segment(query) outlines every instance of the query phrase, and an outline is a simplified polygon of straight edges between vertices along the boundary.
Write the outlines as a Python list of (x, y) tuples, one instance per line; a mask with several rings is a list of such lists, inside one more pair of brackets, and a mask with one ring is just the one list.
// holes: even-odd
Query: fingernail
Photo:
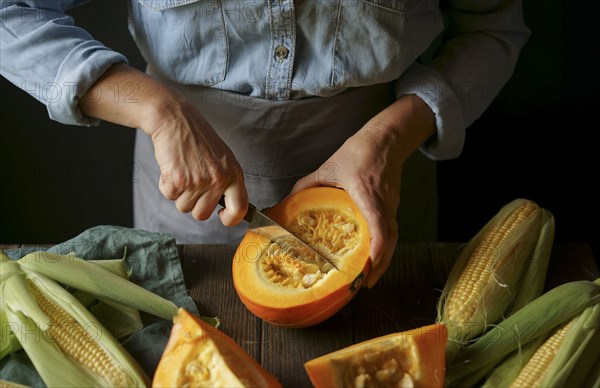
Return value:
[(375, 258), (371, 258), (371, 263), (372, 267), (376, 267), (379, 263), (381, 259), (381, 257), (377, 257)]
[(376, 280), (369, 280), (367, 283), (367, 288), (370, 289), (376, 284)]

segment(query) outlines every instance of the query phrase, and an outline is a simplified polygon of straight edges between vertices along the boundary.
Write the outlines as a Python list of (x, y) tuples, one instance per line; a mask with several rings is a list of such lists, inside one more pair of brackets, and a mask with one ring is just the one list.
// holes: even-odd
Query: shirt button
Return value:
[(276, 52), (276, 54), (280, 61), (282, 61), (288, 56), (289, 52), (289, 51), (284, 45), (277, 47)]

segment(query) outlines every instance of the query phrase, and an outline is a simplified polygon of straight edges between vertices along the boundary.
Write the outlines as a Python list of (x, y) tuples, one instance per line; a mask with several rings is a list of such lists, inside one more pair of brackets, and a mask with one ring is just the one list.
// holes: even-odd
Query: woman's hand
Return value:
[(242, 170), (232, 152), (192, 103), (176, 90), (157, 80), (124, 64), (111, 66), (80, 100), (79, 107), (86, 115), (129, 127), (141, 129), (152, 138), (156, 157), (161, 173), (159, 187), (162, 194), (167, 198), (174, 201), (178, 210), (191, 213), (194, 218), (201, 220), (208, 219), (223, 193), (225, 196), (226, 208), (220, 210), (219, 215), (224, 225), (231, 226), (238, 224), (246, 213), (248, 200), (243, 178)]
[(184, 213), (191, 212), (192, 216), (199, 220), (206, 220), (212, 213), (222, 194), (224, 194), (226, 207), (220, 210), (219, 215), (224, 225), (231, 226), (239, 223), (247, 210), (248, 198), (244, 184), (242, 170), (229, 147), (225, 144), (193, 104), (186, 100), (181, 100), (165, 108), (157, 118), (143, 124), (142, 129), (150, 131), (156, 158), (161, 172), (159, 186), (161, 193), (167, 198), (174, 201), (178, 210)]
[(372, 268), (366, 282), (368, 288), (373, 286), (389, 266), (398, 238), (396, 215), (400, 199), (401, 174), (404, 161), (428, 138), (435, 132), (435, 117), (430, 108), (416, 95), (408, 95), (402, 97), (369, 121), (354, 135), (347, 140), (318, 170), (299, 180), (292, 190), (294, 192), (312, 186), (333, 186), (343, 188), (355, 202), (368, 223), (371, 236), (370, 252)]

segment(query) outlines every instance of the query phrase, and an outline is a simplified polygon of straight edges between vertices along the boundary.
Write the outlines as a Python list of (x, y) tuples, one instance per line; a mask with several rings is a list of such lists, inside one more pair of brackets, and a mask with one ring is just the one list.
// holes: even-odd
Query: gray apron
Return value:
[[(314, 171), (334, 153), (343, 143), (370, 119), (394, 100), (393, 84), (378, 85), (348, 90), (332, 97), (282, 101), (273, 101), (247, 97), (239, 94), (203, 87), (171, 84), (197, 104), (200, 111), (234, 153), (244, 172), (244, 178), (250, 201), (260, 209), (274, 205), (286, 196), (298, 179)], [(160, 173), (150, 137), (138, 130), (135, 143), (134, 168), (134, 227), (150, 231), (172, 233), (179, 244), (198, 243), (238, 243), (247, 228), (245, 221), (235, 227), (223, 227), (215, 211), (208, 221), (197, 221), (189, 214), (179, 213), (174, 202), (163, 197), (158, 188)], [(416, 151), (404, 165), (401, 196), (398, 216), (400, 241), (436, 241), (437, 209), (435, 163)], [(335, 174), (335, 166), (327, 173)]]

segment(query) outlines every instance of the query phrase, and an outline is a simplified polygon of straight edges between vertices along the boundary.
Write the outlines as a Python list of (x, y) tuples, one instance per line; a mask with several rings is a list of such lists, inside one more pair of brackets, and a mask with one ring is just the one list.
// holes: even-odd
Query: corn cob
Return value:
[[(596, 305), (600, 302), (600, 279), (594, 282), (586, 281), (578, 281), (566, 283), (552, 289), (528, 304), (501, 322), (478, 339), (472, 344), (464, 348), (448, 369), (449, 373), (447, 379), (449, 385), (468, 386), (482, 378), (512, 352), (533, 341), (545, 338), (557, 327), (575, 317), (583, 311), (591, 316), (598, 314)], [(579, 325), (585, 327), (587, 341), (596, 342), (597, 331), (592, 324), (593, 320), (589, 317), (580, 321)], [(564, 342), (569, 346), (578, 346), (581, 342), (582, 331), (578, 329), (567, 333), (572, 339)], [(575, 358), (571, 358), (574, 352), (572, 348), (563, 352), (561, 357), (570, 358), (571, 364)], [(570, 368), (557, 368), (556, 372), (564, 373)], [(589, 310), (590, 305), (595, 308)], [(551, 378), (557, 380), (556, 376)]]
[(548, 367), (556, 355), (560, 346), (562, 343), (567, 332), (572, 326), (574, 321), (573, 320), (568, 323), (561, 326), (558, 330), (542, 343), (521, 371), (514, 382), (511, 385), (511, 387), (520, 388), (528, 388), (538, 386), (545, 375), (548, 371)]
[[(109, 300), (104, 300), (88, 293), (78, 290), (73, 290), (73, 294), (107, 329), (117, 340), (143, 328), (143, 324), (141, 318), (137, 309)], [(21, 345), (12, 331), (6, 317), (6, 313), (0, 308), (0, 359), (11, 353), (21, 349)], [(121, 277), (127, 279), (129, 275), (126, 269), (124, 259), (117, 259), (115, 260), (90, 260), (89, 262), (108, 270)]]
[[(485, 380), (481, 388), (504, 388), (509, 387), (511, 383), (515, 380), (524, 364), (531, 358), (538, 348), (543, 342), (545, 338), (541, 337), (523, 345), (513, 352), (501, 362)], [(464, 386), (471, 386), (483, 379), (484, 375), (475, 373), (459, 382)]]
[[(30, 269), (76, 289), (73, 293), (105, 326), (116, 338), (121, 338), (142, 328), (142, 324), (138, 309), (163, 318), (171, 316), (178, 309), (173, 303), (147, 290), (128, 280), (128, 273), (123, 259), (115, 260), (83, 260), (72, 254), (62, 255), (41, 251), (28, 254), (18, 261), (19, 268)], [(0, 337), (0, 359), (12, 352), (20, 349), (20, 345), (10, 330), (5, 330)], [(216, 328), (220, 323), (218, 317), (200, 317), (206, 322)], [(0, 261), (4, 262), (11, 261), (0, 249)], [(7, 325), (3, 324), (1, 330)], [(2, 273), (1, 278), (6, 274)]]
[(561, 324), (547, 337), (542, 337), (525, 345), (522, 358), (516, 360), (516, 354), (507, 360), (502, 362), (487, 379), (484, 385), (485, 388), (499, 387), (534, 387), (557, 386), (589, 386), (593, 384), (584, 384), (584, 380), (593, 370), (595, 361), (600, 355), (600, 302), (588, 307), (578, 315)]
[[(552, 220), (552, 216), (533, 202), (523, 199), (518, 199), (506, 205), (494, 216), (464, 248), (454, 264), (439, 301), (437, 322), (447, 324), (449, 335), (447, 359), (450, 362), (458, 350), (469, 340), (482, 333), (488, 325), (500, 319), (513, 301), (518, 292), (525, 269), (531, 268), (531, 272), (548, 260), (550, 248), (552, 244), (553, 222), (546, 222), (546, 238), (540, 241), (540, 232), (543, 221)], [(545, 277), (545, 270), (529, 280), (543, 284)], [(535, 265), (531, 261), (532, 253), (539, 241), (540, 245), (537, 249), (539, 256)], [(520, 303), (536, 296), (531, 294), (520, 297)], [(538, 284), (535, 288), (540, 295), (542, 289)]]
[[(600, 354), (600, 302), (587, 308), (577, 317), (567, 324), (566, 329), (559, 329), (557, 333), (550, 338), (549, 342), (555, 342), (555, 335), (564, 336), (552, 361), (544, 374), (539, 381), (539, 387), (554, 386), (582, 386), (585, 379), (593, 367), (595, 360)], [(600, 285), (599, 280), (596, 284)]]
[(11, 274), (4, 277), (0, 294), (1, 305), (11, 323), (11, 327), (45, 384), (49, 386), (149, 386), (149, 380), (139, 366), (93, 315), (68, 292), (54, 281), (39, 274), (22, 270), (17, 262), (4, 262), (0, 264), (3, 274)]
[[(18, 260), (23, 268), (35, 271), (63, 284), (91, 294), (115, 308), (122, 309), (121, 305), (130, 307), (162, 318), (171, 321), (178, 308), (174, 303), (132, 282), (113, 273), (105, 265), (94, 265), (99, 263), (81, 259), (72, 254), (64, 255), (42, 251), (29, 254)], [(212, 317), (200, 316), (202, 320), (216, 328), (220, 323), (218, 317)]]
[(18, 260), (21, 268), (37, 272), (66, 285), (89, 293), (97, 297), (118, 302), (135, 308), (167, 320), (172, 320), (177, 310), (177, 306), (173, 303), (150, 291), (101, 267), (88, 262), (73, 255), (62, 255), (42, 251), (28, 254)]

